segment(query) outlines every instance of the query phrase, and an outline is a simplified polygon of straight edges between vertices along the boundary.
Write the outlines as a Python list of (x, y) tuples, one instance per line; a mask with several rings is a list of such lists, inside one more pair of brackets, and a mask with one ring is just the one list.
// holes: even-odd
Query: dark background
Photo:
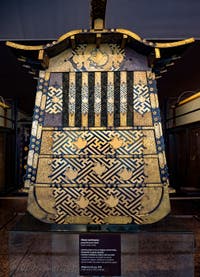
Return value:
[[(19, 64), (10, 49), (5, 46), (5, 40), (17, 41), (20, 43), (39, 44), (46, 43), (51, 40), (55, 40), (63, 34), (71, 30), (90, 27), (90, 0), (59, 0), (55, 1), (51, 0), (0, 0), (0, 59), (1, 63), (0, 70), (0, 95), (6, 98), (16, 98), (21, 109), (31, 114), (33, 109), (36, 86), (36, 80), (24, 69)], [(199, 65), (200, 59), (200, 26), (200, 1), (196, 0), (169, 0), (165, 1), (153, 0), (107, 0), (107, 5), (105, 22), (107, 28), (124, 28), (129, 29), (144, 38), (151, 40), (174, 40), (185, 39), (189, 37), (195, 37), (197, 40), (184, 54), (181, 60), (177, 61), (175, 66), (169, 68), (169, 72), (165, 73), (163, 77), (158, 80), (158, 89), (161, 107), (163, 106), (163, 100), (170, 96), (178, 97), (184, 90), (200, 90), (200, 69)]]
[[(0, 3), (0, 40), (52, 40), (56, 39), (63, 34), (73, 29), (89, 28), (90, 24), (90, 0), (29, 0), (1, 0)], [(192, 36), (200, 40), (200, 18), (199, 14), (200, 8), (200, 0), (168, 0), (164, 1), (156, 0), (107, 0), (107, 4), (105, 20), (107, 28), (125, 28), (130, 30), (139, 34), (147, 39), (181, 39)]]

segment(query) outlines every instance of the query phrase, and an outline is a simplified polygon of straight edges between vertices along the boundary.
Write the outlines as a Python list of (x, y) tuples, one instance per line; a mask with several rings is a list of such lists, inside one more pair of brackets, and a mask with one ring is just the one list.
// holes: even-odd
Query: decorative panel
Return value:
[(54, 127), (62, 126), (62, 121), (63, 101), (63, 89), (62, 78), (62, 74), (56, 74), (52, 73), (48, 89), (46, 95), (46, 102), (45, 113), (44, 126), (56, 126)]
[[(90, 72), (76, 73), (72, 72), (68, 73), (63, 73), (63, 77), (62, 84), (59, 85), (58, 82), (51, 82), (47, 94), (47, 100), (45, 120), (45, 126), (83, 127), (94, 127), (143, 126), (153, 126), (152, 118), (149, 88), (145, 71), (139, 72), (132, 72), (118, 71), (116, 72)], [(60, 80), (60, 74), (57, 74), (59, 78)]]
[(46, 70), (49, 72), (69, 72), (76, 71), (74, 72), (93, 71), (113, 71), (117, 70), (124, 71), (145, 71), (149, 70), (149, 69), (146, 57), (133, 50), (132, 48), (126, 47), (125, 49), (121, 49), (118, 44), (110, 43), (109, 44), (101, 43), (98, 49), (95, 44), (87, 44), (77, 45), (73, 51), (70, 47), (54, 57), (50, 59), (49, 68)]
[(77, 130), (73, 130), (69, 131), (70, 130), (54, 131), (52, 134), (53, 141), (52, 144), (53, 153), (56, 155), (94, 155), (107, 155), (111, 156), (118, 155), (138, 155), (142, 154), (144, 149), (143, 143), (144, 133), (140, 130), (123, 129), (119, 130), (83, 130), (85, 131)]
[(112, 219), (115, 223), (116, 219), (120, 224), (123, 219), (125, 223), (131, 223), (133, 218), (137, 223), (141, 223), (140, 217), (138, 216), (140, 208), (140, 202), (142, 198), (143, 194), (142, 188), (120, 188), (116, 189), (100, 188), (92, 188), (88, 189), (76, 188), (53, 188), (53, 194), (55, 198), (55, 207), (57, 212), (56, 219), (56, 223), (74, 223), (77, 219), (77, 215), (79, 216), (81, 221), (84, 220), (89, 221), (84, 223), (100, 224), (107, 223), (112, 223)]
[[(45, 168), (50, 167), (50, 169), (44, 172), (42, 169), (38, 169), (37, 183), (49, 183), (61, 185), (70, 184), (75, 184), (78, 186), (93, 186), (98, 185), (113, 186), (117, 187), (117, 186), (125, 184), (132, 185), (142, 185), (144, 181), (144, 158), (104, 158), (100, 157), (96, 158), (90, 158), (71, 157), (67, 158), (54, 158), (50, 160), (45, 158), (45, 160), (40, 160), (43, 165), (45, 165)], [(48, 175), (49, 171), (52, 172)]]

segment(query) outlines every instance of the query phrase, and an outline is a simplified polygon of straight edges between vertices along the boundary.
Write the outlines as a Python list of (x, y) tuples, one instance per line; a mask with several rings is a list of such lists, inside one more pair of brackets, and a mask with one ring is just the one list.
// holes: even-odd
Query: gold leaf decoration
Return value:
[(94, 167), (93, 166), (93, 171), (98, 175), (100, 176), (101, 175), (106, 171), (106, 167), (103, 165), (99, 163), (96, 163)]
[(110, 144), (114, 149), (118, 149), (119, 148), (123, 145), (124, 141), (116, 136), (111, 140)]
[(97, 49), (95, 44), (83, 44), (79, 46), (73, 51), (73, 57), (72, 59), (75, 66), (77, 70), (87, 71), (106, 70), (115, 70), (119, 69), (120, 65), (124, 59), (125, 57), (125, 52), (116, 44), (101, 44), (99, 48), (98, 47)]
[(83, 209), (87, 207), (89, 203), (89, 200), (83, 196), (81, 196), (76, 202), (76, 203), (79, 207)]
[(119, 175), (121, 179), (125, 181), (129, 180), (132, 176), (133, 174), (131, 170), (128, 170), (125, 168), (121, 170), (118, 175)]
[(80, 150), (86, 147), (87, 143), (87, 141), (80, 137), (74, 142), (72, 143), (74, 144), (76, 148), (80, 149)]
[(77, 170), (73, 170), (72, 168), (67, 168), (65, 174), (66, 178), (70, 180), (74, 180), (78, 175), (78, 174)]
[(105, 201), (105, 202), (108, 206), (112, 208), (117, 206), (117, 205), (119, 201), (117, 198), (112, 195), (110, 195)]

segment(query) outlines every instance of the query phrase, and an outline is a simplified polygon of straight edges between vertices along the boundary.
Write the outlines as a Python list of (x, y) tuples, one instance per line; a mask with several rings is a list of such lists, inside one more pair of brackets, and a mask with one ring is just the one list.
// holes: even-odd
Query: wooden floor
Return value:
[[(30, 277), (35, 276), (35, 274), (31, 275), (30, 273), (20, 274), (17, 273), (17, 269), (22, 263), (24, 256), (15, 261), (15, 270), (10, 275), (9, 254), (9, 239), (8, 235), (11, 228), (23, 217), (26, 210), (26, 197), (22, 197), (14, 198), (10, 198), (0, 198), (0, 277), (13, 276), (25, 277), (26, 276)], [(194, 257), (195, 271), (195, 277), (200, 277), (200, 199), (190, 199), (184, 198), (179, 200), (175, 198), (171, 200), (172, 206), (172, 216), (176, 219), (183, 222), (188, 230), (194, 232), (196, 245), (195, 253)], [(48, 275), (41, 273), (36, 276), (60, 276), (62, 275)], [(189, 275), (185, 277), (190, 277)]]

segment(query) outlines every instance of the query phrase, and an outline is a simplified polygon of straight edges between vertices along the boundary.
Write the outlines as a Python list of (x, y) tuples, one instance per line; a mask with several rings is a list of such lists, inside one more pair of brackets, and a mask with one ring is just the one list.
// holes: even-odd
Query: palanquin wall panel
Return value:
[(99, 49), (92, 45), (80, 45), (76, 51), (67, 50), (51, 60), (49, 68), (46, 72), (41, 71), (37, 91), (29, 155), (28, 159), (26, 187), (30, 186), (28, 210), (42, 221), (61, 223), (89, 223), (93, 224), (116, 223), (151, 223), (169, 212), (170, 207), (168, 193), (167, 169), (166, 165), (160, 115), (158, 104), (155, 76), (148, 67), (146, 58), (131, 49), (122, 50), (117, 45), (107, 44), (101, 45)]

